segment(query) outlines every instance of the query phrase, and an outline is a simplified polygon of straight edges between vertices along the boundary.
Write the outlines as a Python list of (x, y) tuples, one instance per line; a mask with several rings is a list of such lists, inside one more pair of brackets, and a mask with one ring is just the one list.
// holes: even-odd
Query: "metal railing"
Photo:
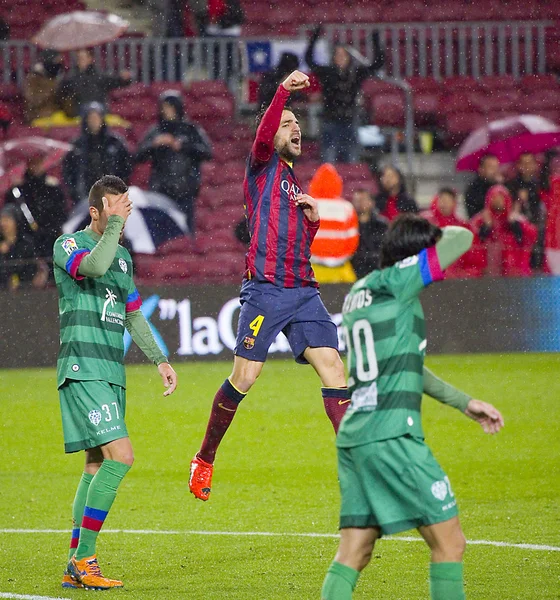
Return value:
[[(517, 78), (525, 74), (546, 73), (546, 43), (547, 29), (554, 25), (552, 21), (503, 21), (499, 22), (442, 22), (420, 23), (378, 24), (328, 24), (324, 26), (324, 34), (331, 46), (336, 43), (349, 44), (372, 61), (373, 55), (372, 32), (378, 32), (386, 51), (386, 62), (385, 71), (388, 76), (401, 79), (416, 76), (440, 79), (455, 76), (471, 76), (475, 78), (498, 75), (511, 75)], [(301, 36), (309, 36), (312, 26), (306, 25), (300, 29)]]
[[(372, 32), (379, 32), (386, 51), (385, 75), (397, 79), (402, 79), (414, 76), (442, 78), (454, 76), (469, 76), (478, 77), (510, 74), (516, 77), (526, 74), (546, 73), (546, 30), (554, 25), (551, 21), (505, 21), (501, 22), (469, 22), (325, 25), (325, 36), (331, 46), (336, 43), (350, 44), (371, 61), (373, 57)], [(144, 83), (202, 78), (233, 80), (241, 76), (246, 38), (187, 38), (186, 39), (126, 38), (95, 48), (96, 61), (100, 69), (109, 73), (130, 70), (134, 79)], [(0, 83), (22, 83), (30, 67), (37, 60), (38, 48), (28, 41), (11, 40), (0, 44)], [(300, 31), (302, 36), (309, 36), (310, 26), (303, 26)], [(74, 58), (72, 52), (68, 56), (68, 64), (72, 67)]]

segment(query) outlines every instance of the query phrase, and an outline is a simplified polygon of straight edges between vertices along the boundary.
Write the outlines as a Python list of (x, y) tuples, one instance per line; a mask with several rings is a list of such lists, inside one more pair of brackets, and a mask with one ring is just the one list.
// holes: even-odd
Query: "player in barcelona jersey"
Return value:
[(126, 185), (120, 178), (105, 175), (93, 185), (89, 194), (91, 225), (82, 231), (59, 237), (54, 244), (54, 271), (59, 297), (61, 340), (57, 368), (57, 376), (66, 453), (85, 451), (85, 466), (76, 493), (73, 506), (73, 526), (67, 567), (62, 580), (63, 587), (101, 590), (123, 586), (121, 581), (109, 579), (102, 575), (96, 556), (96, 539), (114, 500), (119, 485), (133, 463), (133, 452), (125, 423), (125, 380), (123, 338), (125, 327), (148, 358), (155, 363), (166, 387), (165, 396), (174, 392), (177, 383), (176, 374), (160, 350), (140, 309), (141, 300), (133, 281), (132, 262), (129, 252), (119, 244), (125, 222), (132, 209)]
[(340, 526), (341, 536), (338, 551), (324, 582), (321, 600), (350, 600), (360, 572), (369, 562), (376, 540), (382, 536), (416, 528), (431, 549), (430, 583), (432, 600), (464, 600), (462, 564), (465, 542), (459, 521), (456, 500), (448, 479), (424, 442), (420, 413), (423, 393), (457, 409), (478, 422), (486, 433), (497, 433), (503, 425), (502, 415), (492, 405), (474, 399), (438, 378), (424, 366), (426, 339), (424, 316), (418, 296), (425, 287), (443, 278), (445, 270), (470, 248), (474, 235), (461, 227), (446, 227), (442, 230), (416, 215), (403, 215), (392, 223), (381, 246), (381, 268), (355, 283), (345, 300), (343, 308), (343, 323), (348, 344), (349, 387), (351, 402), (337, 435), (338, 469), (341, 492)]
[(246, 270), (241, 292), (241, 303), (233, 370), (216, 394), (202, 447), (191, 463), (190, 490), (198, 499), (207, 500), (210, 494), (213, 465), (217, 449), (241, 402), (261, 372), (270, 346), (281, 331), (285, 333), (297, 362), (312, 365), (322, 381), (322, 395), (326, 412), (336, 431), (349, 402), (343, 365), (338, 353), (337, 330), (321, 300), (310, 262), (310, 246), (319, 227), (319, 216), (316, 201), (303, 192), (292, 165), (301, 153), (301, 132), (296, 116), (285, 105), (291, 93), (309, 86), (309, 78), (303, 73), (294, 70), (278, 88), (270, 105), (262, 117), (247, 164), (244, 186), (246, 213), (251, 238), (246, 260)]

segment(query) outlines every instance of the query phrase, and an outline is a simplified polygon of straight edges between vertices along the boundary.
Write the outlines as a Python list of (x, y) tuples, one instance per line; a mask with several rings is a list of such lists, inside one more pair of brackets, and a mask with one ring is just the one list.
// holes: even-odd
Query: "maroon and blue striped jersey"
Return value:
[(296, 196), (302, 192), (301, 186), (290, 164), (283, 160), (274, 149), (274, 137), (280, 125), (282, 112), (290, 92), (280, 85), (259, 126), (247, 165), (244, 186), (245, 207), (251, 239), (246, 258), (246, 276), (257, 281), (269, 282), (280, 287), (291, 288), (309, 286), (318, 287), (310, 261), (310, 246), (321, 223), (308, 220), (301, 208), (296, 205)]

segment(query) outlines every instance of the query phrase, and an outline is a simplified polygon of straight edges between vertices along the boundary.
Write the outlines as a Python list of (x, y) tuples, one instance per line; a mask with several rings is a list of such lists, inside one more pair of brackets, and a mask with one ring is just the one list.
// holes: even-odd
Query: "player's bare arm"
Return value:
[(163, 362), (158, 365), (158, 371), (162, 378), (163, 384), (165, 388), (167, 388), (163, 395), (168, 396), (172, 394), (175, 390), (177, 386), (177, 374), (169, 363)]
[(491, 404), (475, 399), (471, 399), (469, 402), (465, 411), (465, 415), (466, 415), (480, 424), (486, 434), (491, 434), (491, 435), (499, 432), (504, 425), (504, 419), (500, 412)]

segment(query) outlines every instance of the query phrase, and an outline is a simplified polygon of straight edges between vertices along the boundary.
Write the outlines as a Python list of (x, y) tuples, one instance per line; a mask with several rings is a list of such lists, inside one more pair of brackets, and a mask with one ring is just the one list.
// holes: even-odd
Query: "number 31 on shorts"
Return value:
[(261, 327), (264, 320), (264, 315), (258, 315), (249, 325), (249, 327), (253, 333), (254, 337), (257, 337)]

